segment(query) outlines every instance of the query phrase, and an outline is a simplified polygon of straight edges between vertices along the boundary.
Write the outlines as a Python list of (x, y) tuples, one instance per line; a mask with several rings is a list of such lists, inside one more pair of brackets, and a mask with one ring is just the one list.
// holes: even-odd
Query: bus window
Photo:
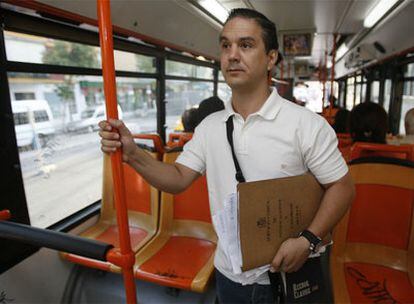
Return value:
[(404, 121), (406, 113), (411, 109), (414, 108), (414, 81), (405, 81), (404, 83), (404, 87), (402, 99), (401, 118), (400, 117), (399, 129), (401, 134), (406, 134), (405, 130)]
[(123, 114), (124, 114), (122, 118), (129, 129), (134, 133), (157, 133), (157, 121), (156, 116), (157, 112), (156, 99), (156, 79), (131, 78), (123, 77), (116, 77), (117, 85), (117, 97), (118, 103), (122, 109)]
[(389, 108), (391, 99), (391, 91), (392, 83), (391, 79), (387, 79), (385, 80), (384, 89), (384, 100), (383, 107), (387, 113), (389, 112)]
[(147, 56), (124, 51), (114, 50), (114, 56), (115, 68), (116, 70), (125, 71), (137, 72), (148, 73), (155, 73), (156, 71), (155, 61), (155, 57)]
[(205, 99), (213, 96), (213, 83), (197, 81), (175, 80), (166, 80), (166, 115), (167, 135), (172, 132), (179, 126), (181, 120), (181, 116), (185, 110), (193, 107), (197, 107), (200, 102)]
[(89, 129), (81, 130), (73, 126), (82, 124), (81, 112), (89, 106), (97, 106), (103, 103), (102, 84), (102, 77), (96, 76), (59, 75), (28, 73), (8, 73), (11, 96), (14, 90), (24, 86), (33, 88), (36, 93), (36, 99), (12, 101), (12, 108), (14, 115), (16, 136), (19, 152), (22, 173), (31, 224), (37, 227), (47, 227), (94, 202), (100, 199), (101, 193), (102, 155), (99, 149), (99, 140), (96, 133), (88, 133)]
[(188, 77), (213, 80), (213, 69), (211, 68), (199, 66), (194, 65), (170, 60), (166, 60), (166, 75), (177, 76)]
[(377, 103), (379, 103), (380, 84), (380, 82), (378, 81), (373, 81), (371, 85), (371, 101)]
[(346, 103), (346, 108), (351, 111), (354, 106), (354, 88), (355, 90), (354, 83), (354, 77), (349, 77), (347, 80), (347, 84)]
[(229, 101), (231, 97), (231, 90), (229, 86), (224, 82), (219, 82), (218, 85), (218, 97), (224, 101)]
[(359, 83), (357, 83), (355, 87), (355, 99), (354, 106), (355, 106), (361, 103), (361, 84)]
[(43, 37), (7, 31), (4, 32), (7, 60), (30, 63), (62, 65), (63, 66), (70, 66), (94, 68), (101, 68), (100, 55), (100, 50), (98, 47), (77, 43), (59, 40)]

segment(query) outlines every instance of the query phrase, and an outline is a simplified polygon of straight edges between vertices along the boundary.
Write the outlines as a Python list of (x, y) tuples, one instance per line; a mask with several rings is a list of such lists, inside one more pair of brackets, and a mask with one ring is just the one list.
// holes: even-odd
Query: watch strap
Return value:
[(299, 237), (302, 236), (308, 240), (310, 244), (310, 246), (309, 248), (312, 253), (316, 253), (317, 249), (317, 246), (321, 243), (322, 239), (317, 236), (310, 231), (308, 230), (303, 230), (299, 235)]

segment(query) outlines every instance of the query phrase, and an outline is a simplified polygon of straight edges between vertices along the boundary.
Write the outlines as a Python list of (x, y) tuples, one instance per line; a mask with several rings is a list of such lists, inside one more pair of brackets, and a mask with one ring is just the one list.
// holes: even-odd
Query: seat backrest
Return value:
[(137, 134), (132, 135), (134, 139), (142, 140), (147, 141), (149, 141), (153, 144), (151, 145), (153, 148), (153, 152), (157, 153), (157, 159), (162, 160), (162, 159), (164, 152), (164, 145), (163, 141), (159, 135), (159, 134), (154, 133), (148, 134), (141, 133)]
[(172, 148), (179, 147), (183, 147), (185, 143), (192, 139), (193, 133), (185, 132), (181, 132), (183, 133), (171, 133), (169, 134), (169, 138), (167, 143), (167, 147)]
[(349, 160), (351, 160), (363, 157), (370, 157), (374, 156), (387, 157), (402, 159), (413, 160), (413, 150), (408, 146), (399, 146), (383, 144), (370, 143), (360, 142), (356, 142), (351, 148)]
[(411, 303), (413, 298), (412, 281), (414, 274), (414, 163), (406, 160), (377, 158), (370, 160), (362, 158), (354, 160), (350, 166), (350, 172), (356, 187), (356, 196), (350, 209), (335, 228), (333, 236), (333, 245), (330, 258), (332, 281), (335, 303)]
[(337, 133), (338, 145), (339, 149), (340, 148), (349, 146), (353, 144), (353, 141), (351, 135), (348, 133)]
[[(127, 164), (123, 162), (123, 168), (125, 188), (125, 192), (127, 208), (130, 216), (134, 216), (138, 222), (140, 222), (148, 229), (155, 231), (157, 226), (159, 205), (159, 199), (160, 195), (158, 190), (148, 184), (141, 175), (137, 173), (134, 169)], [(108, 221), (114, 223), (116, 219), (116, 215), (113, 184), (112, 175), (111, 160), (109, 156), (104, 155), (104, 169), (103, 188), (101, 214), (101, 220)], [(158, 157), (157, 153), (150, 153), (154, 158)]]
[[(173, 214), (172, 216), (173, 220), (187, 220), (198, 221), (207, 223), (211, 223), (211, 216), (210, 212), (206, 176), (201, 176), (191, 185), (184, 191), (178, 194), (172, 196), (173, 206)], [(180, 153), (181, 152), (172, 152), (164, 154), (164, 162), (169, 163), (174, 163)]]
[[(401, 161), (404, 165), (377, 163), (359, 163), (350, 165), (350, 171), (356, 187), (356, 196), (350, 210), (335, 229), (333, 253), (343, 255), (345, 260), (348, 255), (364, 252), (363, 248), (370, 248), (373, 261), (381, 258), (387, 259), (386, 252), (392, 250), (406, 252), (414, 258), (414, 162)], [(383, 265), (398, 263), (401, 261), (383, 261)], [(408, 266), (399, 264), (399, 268)]]
[(338, 143), (338, 148), (340, 151), (346, 162), (347, 160), (348, 162), (349, 158), (351, 149), (353, 142), (353, 141), (349, 133), (337, 133)]

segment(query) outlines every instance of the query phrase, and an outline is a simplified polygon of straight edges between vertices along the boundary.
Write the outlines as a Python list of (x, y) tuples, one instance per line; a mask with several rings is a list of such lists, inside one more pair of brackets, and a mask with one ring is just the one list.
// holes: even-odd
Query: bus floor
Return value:
[[(61, 303), (125, 303), (125, 294), (122, 275), (93, 269), (77, 265), (74, 265), (67, 281)], [(216, 303), (215, 281), (213, 276), (206, 293), (199, 293), (167, 287), (139, 280), (136, 281), (138, 303), (144, 304), (151, 303), (157, 304), (170, 303), (202, 303), (211, 304)], [(322, 277), (324, 278), (326, 290), (326, 303), (333, 303), (332, 289), (329, 271), (329, 254), (330, 248), (328, 247), (326, 253), (321, 255), (322, 267)]]
[[(125, 303), (125, 293), (122, 275), (102, 271), (75, 265), (72, 269), (71, 273), (67, 281), (61, 303)], [(159, 304), (166, 303), (206, 303), (211, 304), (215, 303), (216, 296), (215, 289), (215, 284), (214, 279), (210, 282), (209, 287), (205, 293), (197, 293), (158, 285), (140, 280), (136, 280), (136, 286), (138, 303), (155, 303)]]

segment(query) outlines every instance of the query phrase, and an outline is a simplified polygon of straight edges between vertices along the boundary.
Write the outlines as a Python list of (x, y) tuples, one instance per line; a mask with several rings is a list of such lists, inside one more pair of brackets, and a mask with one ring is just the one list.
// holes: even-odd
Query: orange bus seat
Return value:
[(350, 164), (350, 171), (356, 186), (356, 196), (351, 208), (334, 230), (330, 262), (335, 303), (414, 303), (414, 163), (406, 160), (392, 159), (385, 160), (376, 158), (377, 163), (367, 163), (368, 159), (360, 159)]
[[(132, 168), (128, 164), (123, 164), (125, 184), (126, 198), (130, 230), (131, 247), (135, 253), (139, 250), (151, 239), (155, 236), (157, 230), (159, 210), (159, 191), (151, 186)], [(110, 156), (104, 155), (103, 182), (103, 189), (101, 211), (100, 217), (95, 225), (80, 234), (80, 236), (105, 242), (113, 245), (119, 248), (118, 230), (116, 218), (116, 211), (114, 205), (114, 197)], [(121, 268), (108, 262), (104, 262), (91, 259), (72, 254), (62, 253), (63, 257), (68, 260), (82, 265), (107, 271), (121, 273)], [(157, 157), (156, 153), (152, 153), (153, 157)]]
[(185, 132), (181, 132), (183, 133), (171, 133), (169, 134), (169, 138), (167, 143), (167, 147), (172, 148), (179, 147), (183, 147), (185, 143), (192, 139), (193, 133)]
[(365, 157), (374, 157), (372, 156), (381, 157), (385, 157), (402, 159), (413, 160), (413, 149), (408, 145), (402, 145), (400, 146), (383, 144), (360, 142), (356, 142), (351, 148), (349, 160), (351, 161), (358, 158)]
[(133, 138), (135, 139), (152, 141), (152, 145), (153, 149), (157, 154), (157, 159), (162, 160), (163, 155), (165, 151), (164, 150), (164, 146), (163, 141), (159, 135), (159, 134), (154, 133), (148, 134), (140, 133), (138, 134), (132, 134)]
[[(209, 205), (206, 178), (203, 176), (198, 179), (185, 191), (177, 195), (161, 192), (160, 223), (156, 237), (147, 244), (136, 256), (135, 270), (134, 271), (136, 278), (166, 286), (198, 292), (205, 292), (214, 269), (213, 262), (217, 241), (217, 237), (212, 226)], [(164, 162), (169, 163), (174, 163), (180, 152), (170, 152), (164, 154)]]
[(353, 141), (349, 133), (337, 133), (338, 144), (338, 148), (340, 151), (346, 162), (347, 161), (348, 162)]

